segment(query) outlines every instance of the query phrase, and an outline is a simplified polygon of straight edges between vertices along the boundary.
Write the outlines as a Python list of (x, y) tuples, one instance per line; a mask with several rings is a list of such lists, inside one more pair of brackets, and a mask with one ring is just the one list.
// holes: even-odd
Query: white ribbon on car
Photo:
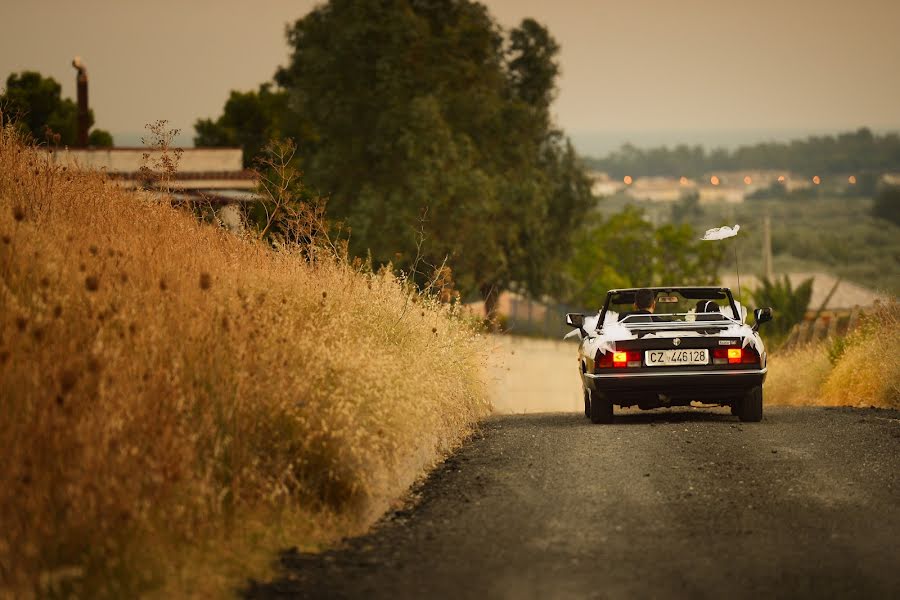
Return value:
[(720, 240), (736, 236), (740, 229), (740, 225), (736, 224), (733, 228), (728, 226), (714, 228), (707, 230), (701, 240), (706, 241), (713, 241)]

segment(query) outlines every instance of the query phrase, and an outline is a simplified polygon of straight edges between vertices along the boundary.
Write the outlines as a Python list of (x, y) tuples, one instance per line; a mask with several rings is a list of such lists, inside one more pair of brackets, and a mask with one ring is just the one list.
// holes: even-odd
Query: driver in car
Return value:
[(630, 323), (637, 322), (650, 322), (653, 320), (652, 315), (655, 309), (656, 303), (656, 295), (652, 290), (646, 289), (641, 289), (636, 291), (635, 296), (635, 300), (633, 306), (634, 310), (620, 315), (619, 320), (621, 320), (628, 316), (641, 315), (648, 315), (644, 317), (639, 316), (629, 320)]

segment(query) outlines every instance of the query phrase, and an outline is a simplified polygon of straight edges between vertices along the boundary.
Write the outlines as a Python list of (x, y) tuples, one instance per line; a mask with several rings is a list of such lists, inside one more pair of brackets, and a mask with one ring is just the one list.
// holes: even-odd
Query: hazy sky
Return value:
[[(580, 139), (633, 137), (651, 139), (701, 141), (710, 134), (766, 137), (777, 131), (831, 131), (868, 125), (878, 129), (900, 129), (900, 3), (896, 0), (813, 1), (799, 0), (658, 0), (490, 0), (485, 3), (504, 26), (510, 27), (529, 15), (546, 24), (562, 46), (560, 90), (554, 109), (559, 124)], [(140, 132), (145, 123), (164, 117), (191, 136), (195, 119), (219, 114), (230, 89), (250, 89), (267, 80), (287, 57), (284, 26), (309, 11), (316, 1), (136, 0), (0, 0), (0, 79), (14, 71), (32, 68), (61, 81), (65, 94), (74, 97), (74, 72), (69, 63), (74, 54), (82, 55), (90, 75), (90, 100), (99, 126), (116, 134)]]

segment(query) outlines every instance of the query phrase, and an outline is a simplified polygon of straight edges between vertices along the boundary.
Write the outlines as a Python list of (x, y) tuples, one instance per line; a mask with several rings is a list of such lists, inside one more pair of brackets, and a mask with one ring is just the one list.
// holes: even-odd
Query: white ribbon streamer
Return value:
[(736, 236), (740, 229), (740, 225), (736, 224), (733, 228), (726, 226), (707, 230), (701, 240), (708, 241), (713, 241), (720, 240)]

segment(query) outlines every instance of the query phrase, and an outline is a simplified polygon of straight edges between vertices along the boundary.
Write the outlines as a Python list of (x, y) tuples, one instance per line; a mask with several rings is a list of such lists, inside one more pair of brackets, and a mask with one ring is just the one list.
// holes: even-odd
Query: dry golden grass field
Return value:
[(26, 145), (8, 128), (0, 132), (0, 444), (0, 597), (66, 596), (127, 597), (146, 592), (164, 597), (217, 596), (231, 591), (249, 575), (264, 576), (278, 549), (295, 545), (311, 548), (363, 530), (430, 467), (459, 444), (489, 409), (483, 372), (485, 338), (451, 307), (421, 295), (392, 274), (365, 272), (333, 257), (311, 264), (290, 247), (276, 252), (254, 239), (242, 239), (149, 197), (123, 191), (98, 174), (49, 166), (46, 155)]

